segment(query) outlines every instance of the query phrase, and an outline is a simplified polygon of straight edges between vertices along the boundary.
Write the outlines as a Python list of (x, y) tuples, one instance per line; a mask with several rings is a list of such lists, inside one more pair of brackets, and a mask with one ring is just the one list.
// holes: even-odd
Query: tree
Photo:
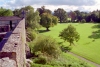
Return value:
[(57, 58), (60, 54), (61, 51), (56, 41), (56, 40), (49, 36), (44, 36), (40, 37), (36, 40), (34, 44), (36, 44), (32, 47), (31, 48), (32, 51), (30, 52), (35, 53), (41, 51), (39, 52), (43, 53), (43, 55), (45, 55), (49, 57), (52, 57)]
[(0, 16), (13, 16), (13, 12), (9, 9), (5, 9), (1, 7), (0, 10)]
[(42, 13), (47, 13), (51, 14), (52, 13), (51, 10), (47, 9), (45, 9), (45, 6), (41, 6), (41, 8), (37, 8), (37, 10), (41, 16)]
[[(26, 28), (30, 28), (34, 30), (34, 29), (38, 29), (40, 26), (39, 21), (40, 23), (40, 19), (39, 12), (38, 11), (34, 11), (34, 8), (31, 6), (27, 6), (25, 7), (20, 8), (22, 9), (18, 9), (14, 10), (14, 14), (20, 17), (25, 17), (26, 23), (25, 21), (26, 25)], [(24, 16), (22, 16), (22, 14), (24, 11)]]
[(26, 26), (29, 28), (34, 29), (38, 29), (40, 27), (39, 20), (40, 22), (40, 17), (38, 11), (32, 12), (34, 11), (29, 11), (29, 12), (26, 17)]
[(54, 11), (54, 16), (57, 16), (58, 17), (60, 22), (66, 22), (67, 20), (67, 13), (64, 9), (60, 8), (58, 8), (58, 9)]
[(69, 14), (71, 18), (72, 21), (75, 21), (76, 19), (76, 13), (72, 11), (69, 13)]
[(16, 16), (20, 17), (21, 11), (20, 13), (20, 9), (16, 9), (13, 11), (14, 15), (15, 16)]
[(50, 15), (52, 14), (47, 13), (43, 13), (41, 16), (41, 25), (44, 27), (46, 27), (46, 30), (49, 31), (49, 28), (52, 26), (56, 25), (58, 21), (58, 18), (54, 16)]
[(78, 32), (76, 31), (76, 27), (75, 29), (72, 25), (69, 25), (68, 27), (61, 31), (63, 32), (60, 32), (59, 37), (60, 37), (64, 40), (69, 42), (71, 47), (72, 43), (73, 45), (75, 40), (77, 42), (79, 40), (80, 36)]

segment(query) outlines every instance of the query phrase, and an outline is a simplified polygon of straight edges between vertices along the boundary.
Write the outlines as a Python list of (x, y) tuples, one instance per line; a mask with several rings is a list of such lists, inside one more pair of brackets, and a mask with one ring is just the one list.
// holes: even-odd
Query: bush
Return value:
[(34, 42), (34, 47), (32, 47), (33, 54), (34, 53), (35, 53), (39, 51), (42, 53), (44, 53), (42, 54), (50, 57), (52, 57), (57, 58), (60, 54), (61, 51), (59, 47), (58, 46), (57, 42), (52, 38), (48, 36), (47, 37), (45, 36), (40, 38), (38, 40), (38, 37), (35, 43)]
[(27, 30), (27, 34), (26, 32), (27, 36), (27, 40), (28, 42), (32, 41), (36, 38), (37, 34), (36, 31), (33, 30), (29, 28)]
[(70, 46), (63, 46), (63, 45), (60, 47), (63, 52), (68, 52), (73, 48)]
[(47, 62), (46, 57), (38, 57), (40, 58), (36, 58), (34, 62), (34, 63), (41, 64), (46, 64)]

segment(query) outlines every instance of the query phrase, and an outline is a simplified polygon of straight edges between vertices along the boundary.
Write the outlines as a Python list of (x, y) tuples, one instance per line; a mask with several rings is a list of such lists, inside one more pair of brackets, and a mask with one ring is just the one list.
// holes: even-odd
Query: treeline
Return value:
[[(55, 12), (53, 12), (50, 10), (45, 8), (45, 6), (40, 7), (42, 8), (37, 8), (38, 13), (39, 11), (39, 15), (40, 17), (43, 13), (47, 13), (52, 14), (52, 15), (57, 17), (60, 23), (61, 22), (98, 22), (99, 24), (100, 20), (100, 10), (98, 10), (90, 12), (84, 12), (77, 10), (68, 12), (66, 11), (62, 8), (58, 8), (53, 11)], [(25, 6), (27, 7), (23, 7), (19, 9), (16, 9), (13, 11), (9, 9), (5, 9), (1, 7), (0, 10), (0, 16), (10, 16), (14, 15), (17, 16), (22, 17), (22, 13), (25, 12), (24, 14), (26, 14), (24, 15), (28, 14), (28, 11), (29, 13), (32, 8), (33, 10), (35, 9), (30, 6), (29, 7)]]

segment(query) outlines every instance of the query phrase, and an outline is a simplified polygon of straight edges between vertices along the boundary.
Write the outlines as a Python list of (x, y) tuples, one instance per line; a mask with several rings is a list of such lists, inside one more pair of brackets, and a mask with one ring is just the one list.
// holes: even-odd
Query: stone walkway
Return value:
[(91, 61), (84, 58), (71, 52), (67, 52), (70, 54), (82, 60), (94, 65), (94, 66), (99, 67), (100, 67), (100, 65)]

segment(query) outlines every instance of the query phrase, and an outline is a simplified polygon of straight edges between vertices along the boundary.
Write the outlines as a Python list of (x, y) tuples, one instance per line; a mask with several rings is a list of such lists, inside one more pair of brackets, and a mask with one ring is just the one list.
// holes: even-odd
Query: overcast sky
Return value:
[(73, 10), (87, 11), (93, 11), (98, 9), (99, 11), (100, 9), (100, 0), (0, 0), (0, 7), (9, 8), (10, 9), (21, 8), (23, 6), (31, 5), (32, 6), (36, 9), (44, 5), (47, 9), (49, 9), (53, 11), (58, 8), (62, 8), (66, 10), (67, 11), (71, 11), (69, 10), (75, 11)]

